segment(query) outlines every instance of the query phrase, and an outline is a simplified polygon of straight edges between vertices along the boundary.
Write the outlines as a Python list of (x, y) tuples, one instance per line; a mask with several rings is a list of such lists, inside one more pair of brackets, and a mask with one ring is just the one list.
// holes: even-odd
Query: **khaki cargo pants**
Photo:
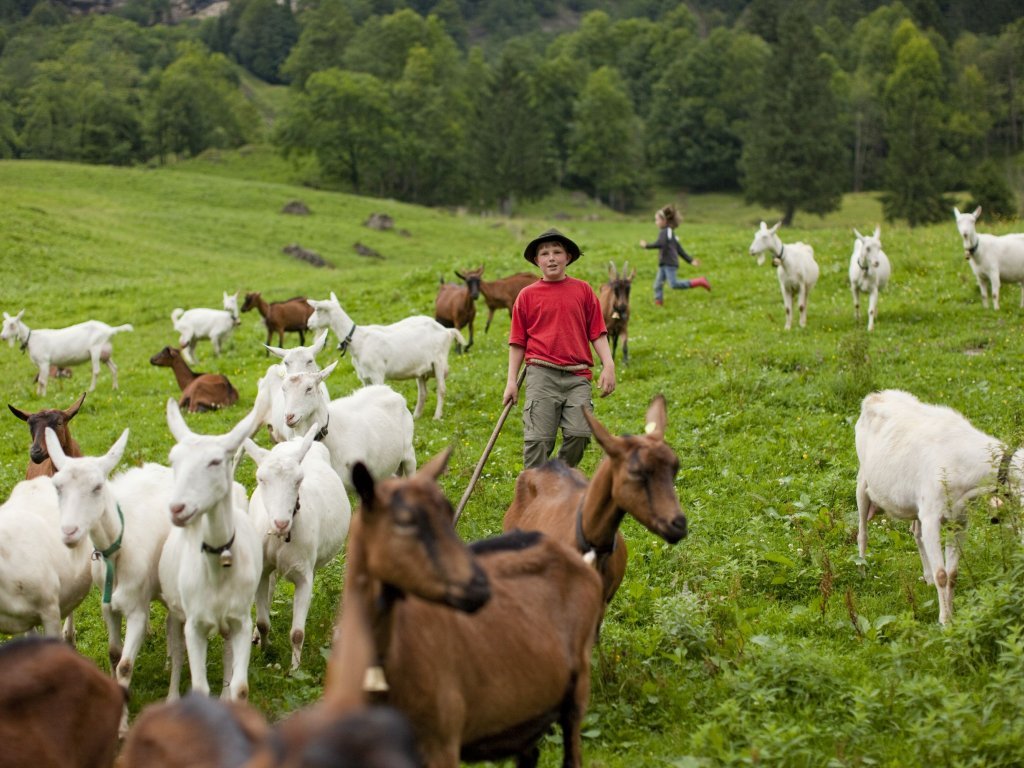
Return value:
[(581, 460), (592, 432), (583, 414), (584, 409), (593, 410), (591, 383), (586, 377), (572, 373), (529, 364), (526, 374), (523, 413), (524, 435), (524, 468), (536, 467), (548, 460), (554, 450), (558, 429), (562, 429), (562, 443), (557, 457), (575, 468)]

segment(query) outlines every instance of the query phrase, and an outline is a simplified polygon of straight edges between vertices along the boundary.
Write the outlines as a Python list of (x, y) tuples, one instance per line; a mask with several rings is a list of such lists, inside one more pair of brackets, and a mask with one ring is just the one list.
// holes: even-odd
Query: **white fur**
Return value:
[[(312, 345), (286, 349), (265, 345), (268, 351), (282, 359), (282, 363), (270, 365), (264, 377), (258, 381), (257, 408), (267, 414), (262, 424), (268, 427), (271, 437), (276, 443), (296, 438), (296, 433), (284, 423), (284, 404), (281, 392), (281, 383), (285, 375), (293, 373), (314, 373), (320, 370), (315, 356), (325, 347), (328, 331), (325, 328)], [(324, 396), (329, 399), (328, 392), (324, 384), (323, 391)]]
[(127, 324), (113, 327), (99, 321), (92, 320), (59, 329), (30, 329), (21, 319), (24, 313), (24, 308), (15, 317), (3, 312), (4, 320), (0, 340), (6, 340), (12, 348), (16, 340), (24, 345), (29, 357), (38, 369), (37, 392), (41, 397), (45, 395), (51, 366), (66, 367), (91, 361), (92, 376), (89, 392), (95, 389), (100, 363), (105, 363), (111, 372), (113, 390), (118, 388), (117, 373), (118, 369), (112, 358), (111, 336), (119, 332), (133, 330), (133, 325)]
[(417, 402), (413, 415), (416, 419), (422, 414), (427, 394), (426, 379), (432, 376), (437, 380), (437, 398), (434, 419), (441, 418), (446, 391), (447, 359), (453, 340), (464, 346), (466, 342), (457, 329), (444, 327), (434, 319), (424, 315), (409, 317), (389, 325), (356, 325), (340, 306), (335, 293), (331, 292), (329, 300), (307, 300), (315, 310), (308, 320), (308, 328), (330, 328), (340, 340), (344, 340), (351, 334), (349, 349), (356, 374), (364, 385), (382, 384), (387, 380), (417, 379)]
[(66, 616), (65, 637), (72, 643), (74, 637), (72, 613), (87, 595), (92, 583), (90, 568), (91, 547), (81, 542), (74, 546), (65, 546), (60, 533), (60, 513), (56, 491), (50, 477), (42, 476), (20, 482), (13, 488), (8, 499), (0, 508), (0, 632), (13, 634), (26, 632), (40, 625), (47, 636), (59, 636), (61, 632), (61, 618)]
[(230, 295), (223, 291), (223, 309), (197, 308), (185, 310), (176, 307), (171, 314), (172, 323), (179, 336), (179, 342), (183, 355), (190, 364), (195, 364), (195, 346), (200, 339), (210, 339), (216, 355), (220, 355), (222, 346), (240, 322), (237, 301), (237, 292)]
[(854, 305), (856, 319), (860, 320), (860, 294), (864, 293), (869, 295), (868, 321), (867, 330), (872, 331), (876, 317), (879, 292), (886, 288), (891, 272), (891, 267), (888, 257), (882, 249), (880, 238), (880, 227), (876, 226), (872, 236), (863, 236), (854, 228), (856, 238), (849, 268), (849, 279)]
[(765, 221), (761, 221), (759, 230), (755, 234), (749, 249), (750, 255), (758, 255), (758, 266), (764, 263), (766, 251), (773, 254), (772, 262), (777, 268), (777, 274), (786, 313), (785, 329), (790, 330), (792, 322), (793, 296), (797, 297), (800, 316), (798, 324), (802, 327), (806, 326), (806, 314), (809, 295), (818, 280), (819, 268), (814, 258), (813, 248), (809, 245), (801, 242), (783, 244), (777, 233), (781, 222), (768, 229)]
[(979, 205), (973, 213), (962, 213), (954, 207), (957, 226), (963, 243), (965, 255), (975, 276), (981, 294), (983, 307), (987, 308), (991, 289), (993, 309), (999, 310), (999, 296), (1001, 283), (1021, 283), (1021, 305), (1024, 309), (1024, 234), (1018, 233), (1000, 236), (976, 233), (976, 222), (983, 210)]
[[(957, 576), (960, 549), (965, 533), (964, 507), (972, 497), (995, 490), (999, 464), (1007, 448), (1003, 443), (975, 428), (959, 413), (947, 407), (925, 404), (909, 393), (898, 390), (886, 390), (865, 396), (854, 432), (859, 465), (856, 488), (859, 517), (858, 545), (861, 558), (866, 555), (868, 518), (878, 508), (895, 518), (912, 520), (926, 582), (938, 588), (939, 620), (943, 625), (951, 621), (953, 592)], [(1010, 462), (1007, 481), (1016, 495), (1020, 496), (1024, 451), (1017, 451)], [(954, 521), (963, 522), (952, 540), (947, 543), (943, 559), (941, 524)]]
[(299, 667), (304, 638), (304, 628), (311, 601), (314, 573), (338, 555), (347, 536), (351, 515), (351, 506), (343, 484), (331, 465), (329, 451), (321, 443), (313, 442), (320, 425), (314, 423), (303, 437), (277, 444), (270, 450), (263, 449), (250, 440), (244, 442), (245, 450), (257, 464), (257, 484), (249, 503), (249, 512), (257, 532), (263, 532), (263, 572), (256, 595), (258, 635), (253, 637), (265, 644), (270, 626), (270, 605), (275, 573), (295, 584), (290, 638), (292, 647), (292, 671)]
[[(107, 480), (122, 457), (128, 438), (127, 428), (106, 454), (99, 457), (69, 457), (65, 455), (56, 434), (48, 427), (45, 434), (47, 450), (57, 470), (52, 480), (59, 496), (61, 537), (68, 547), (78, 546), (86, 537), (95, 551), (107, 551), (121, 535), (121, 548), (109, 558), (114, 565), (114, 580), (110, 603), (102, 604), (106, 567), (102, 558), (92, 562), (92, 577), (101, 594), (101, 609), (108, 634), (108, 647), (117, 682), (126, 688), (130, 688), (135, 661), (147, 631), (151, 602), (160, 598), (158, 561), (171, 526), (168, 511), (173, 474), (170, 468), (155, 464), (132, 468)], [(127, 707), (120, 727), (123, 735), (127, 730)], [(121, 637), (122, 619), (127, 620), (123, 645)], [(118, 512), (119, 507), (124, 518), (123, 528)]]
[(322, 444), (329, 450), (331, 464), (347, 489), (353, 490), (351, 471), (356, 462), (364, 463), (374, 478), (380, 479), (399, 472), (409, 476), (415, 471), (416, 461), (413, 445), (413, 420), (403, 397), (386, 385), (367, 386), (346, 397), (330, 400), (323, 394), (321, 384), (337, 366), (336, 361), (318, 373), (299, 373), (286, 376), (282, 383), (286, 425), (303, 435), (313, 423), (326, 426), (327, 432)]
[[(209, 693), (206, 666), (208, 638), (214, 631), (224, 636), (224, 698), (245, 699), (248, 695), (248, 665), (251, 649), (252, 621), (251, 612), (262, 569), (262, 548), (260, 539), (234, 486), (234, 457), (259, 420), (254, 410), (225, 435), (199, 435), (189, 430), (174, 399), (167, 400), (167, 422), (177, 442), (169, 454), (175, 480), (169, 510), (173, 525), (159, 562), (159, 575), (168, 608), (168, 646), (172, 664), (169, 698), (177, 698), (180, 679), (182, 626), (189, 659), (193, 692)], [(222, 566), (222, 556), (204, 551), (202, 546), (221, 547), (232, 540), (230, 568)]]

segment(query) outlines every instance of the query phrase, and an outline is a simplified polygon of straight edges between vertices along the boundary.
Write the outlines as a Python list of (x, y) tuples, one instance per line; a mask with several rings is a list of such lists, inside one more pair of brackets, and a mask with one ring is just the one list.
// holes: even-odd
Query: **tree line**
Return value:
[[(296, 11), (273, 0), (232, 0), (227, 13), (200, 23), (154, 24), (167, 15), (166, 0), (131, 0), (114, 14), (74, 17), (52, 0), (17, 9), (7, 0), (0, 30), (0, 156), (134, 165), (197, 155), (208, 149), (269, 140), (286, 155), (316, 157), (320, 179), (355, 192), (432, 205), (462, 205), (513, 212), (515, 205), (559, 187), (583, 191), (617, 209), (628, 210), (656, 184), (699, 191), (742, 190), (750, 200), (779, 209), (787, 222), (799, 211), (822, 213), (835, 209), (846, 191), (880, 190), (887, 218), (919, 224), (947, 217), (947, 190), (968, 188), (991, 214), (1017, 214), (1007, 171), (1024, 143), (1024, 17), (987, 32), (951, 31), (935, 2), (891, 3), (852, 15), (849, 4), (755, 0), (736, 13), (696, 13), (683, 4), (629, 2), (630, 17), (598, 9), (581, 12), (567, 31), (517, 34), (474, 42), (465, 1), (441, 0), (404, 4), (349, 0), (306, 0)], [(288, 100), (268, 128), (240, 85), (239, 65), (268, 83), (287, 84)], [(485, 4), (515, 18), (515, 3)]]

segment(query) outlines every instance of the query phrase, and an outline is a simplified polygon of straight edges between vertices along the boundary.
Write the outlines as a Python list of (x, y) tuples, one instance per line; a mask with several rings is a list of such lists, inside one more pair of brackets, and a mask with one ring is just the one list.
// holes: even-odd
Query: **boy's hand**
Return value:
[(614, 391), (616, 384), (614, 366), (603, 367), (597, 383), (601, 393), (601, 398), (606, 397)]
[(698, 258), (694, 257), (691, 263), (693, 267), (695, 267), (699, 266), (701, 262)]
[(646, 240), (641, 239), (639, 242), (640, 247), (645, 248), (646, 248), (647, 244)]
[(513, 381), (507, 384), (506, 388), (503, 394), (502, 402), (503, 406), (510, 403), (515, 404), (518, 399), (519, 388), (516, 382)]

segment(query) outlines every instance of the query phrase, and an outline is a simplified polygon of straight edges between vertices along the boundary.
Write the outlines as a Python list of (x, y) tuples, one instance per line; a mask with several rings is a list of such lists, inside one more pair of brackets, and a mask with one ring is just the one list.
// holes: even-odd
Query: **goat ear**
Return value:
[(447, 470), (448, 462), (452, 451), (452, 447), (448, 446), (433, 457), (417, 471), (416, 475), (425, 477), (431, 480), (435, 481)]
[(621, 453), (622, 439), (611, 434), (593, 415), (589, 410), (584, 409), (583, 412), (586, 419), (591, 428), (595, 439), (605, 452), (610, 456), (616, 456)]
[(958, 208), (959, 207), (954, 206), (953, 209), (955, 217), (959, 218), (961, 214), (961, 213)]
[(851, 229), (855, 235), (856, 239), (861, 241), (864, 239), (863, 235), (855, 228)]
[(763, 219), (760, 223), (760, 230), (763, 231), (768, 229), (766, 222)]
[(613, 261), (609, 261), (608, 265), (609, 271), (609, 279), (613, 281), (617, 278), (617, 270)]
[(367, 511), (372, 510), (375, 499), (375, 481), (366, 466), (361, 462), (356, 462), (352, 468), (352, 482), (362, 502), (362, 507), (363, 511)]
[(335, 303), (340, 305), (340, 303), (337, 298), (335, 292), (331, 291), (330, 296), (330, 300)]
[(332, 363), (315, 374), (318, 378), (319, 382), (323, 382), (333, 371), (336, 367), (339, 361), (336, 360)]
[(8, 404), (10, 411), (18, 418), (23, 421), (27, 422), (29, 418), (29, 414), (17, 408), (10, 404)]
[(780, 227), (782, 222), (780, 221), (771, 227), (769, 231), (773, 233), (776, 233)]
[(876, 226), (873, 233), (873, 237), (876, 239), (880, 239), (880, 234), (881, 232), (880, 225), (876, 225)]
[(77, 414), (85, 400), (87, 392), (83, 392), (76, 402), (72, 404), (69, 408), (64, 411), (65, 420), (69, 421)]
[(19, 320), (21, 319), (24, 314), (25, 310), (24, 307), (22, 310), (18, 312), (14, 319)]
[(194, 435), (188, 427), (180, 411), (178, 404), (173, 398), (169, 398), (167, 402), (166, 411), (166, 416), (169, 428), (176, 441), (180, 443), (185, 441)]
[(978, 206), (972, 214), (976, 221), (981, 215), (982, 211), (982, 207)]
[(44, 440), (51, 461), (58, 471), (62, 469), (67, 463), (67, 457), (55, 432), (47, 426), (44, 431)]
[(243, 448), (246, 454), (248, 454), (258, 466), (260, 465), (270, 451), (261, 447), (250, 438), (246, 438), (243, 442)]
[(110, 474), (120, 461), (123, 455), (128, 439), (130, 429), (126, 428), (105, 455), (102, 460), (102, 466), (106, 475)]
[(635, 279), (637, 271), (635, 267), (634, 267), (631, 272), (629, 278), (628, 277), (629, 282), (631, 282)]
[(663, 395), (659, 394), (654, 397), (649, 405), (645, 418), (645, 433), (663, 440), (667, 421), (667, 408), (666, 401)]
[(320, 429), (319, 423), (314, 422), (303, 437), (296, 459), (299, 463), (304, 459), (316, 437), (316, 436)]
[(455, 270), (454, 273), (460, 280), (466, 281), (466, 277), (463, 275), (457, 270)]
[(245, 439), (252, 436), (263, 422), (263, 414), (264, 408), (263, 404), (254, 404), (252, 410), (235, 425), (224, 437), (228, 453), (233, 453), (239, 449)]
[(287, 350), (277, 347), (265, 344), (264, 343), (265, 348), (272, 354), (280, 358), (282, 358), (287, 354)]
[(324, 349), (329, 331), (329, 329), (324, 329), (311, 346), (311, 351), (314, 356), (320, 353)]

